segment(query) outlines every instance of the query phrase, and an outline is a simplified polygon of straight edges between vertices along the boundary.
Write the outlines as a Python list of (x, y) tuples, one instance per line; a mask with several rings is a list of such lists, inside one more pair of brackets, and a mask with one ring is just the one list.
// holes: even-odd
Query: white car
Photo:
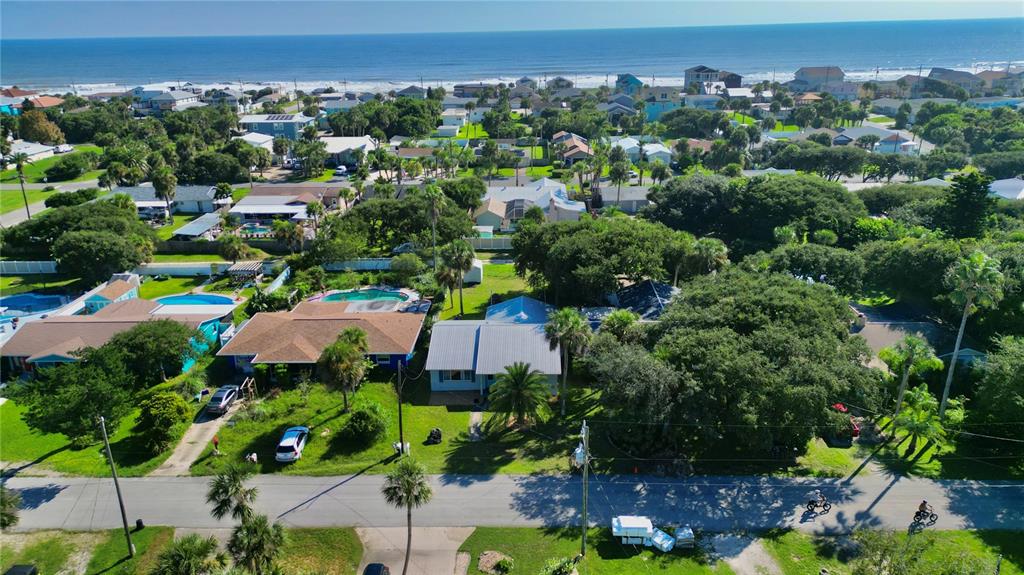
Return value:
[(54, 147), (54, 154), (61, 154), (71, 152), (74, 150), (74, 147), (68, 144), (62, 144)]
[(307, 427), (298, 426), (287, 429), (278, 444), (275, 456), (276, 461), (284, 463), (293, 462), (300, 459), (309, 435), (309, 430)]
[(334, 175), (342, 176), (348, 174), (348, 169), (344, 166), (338, 166), (334, 171)]

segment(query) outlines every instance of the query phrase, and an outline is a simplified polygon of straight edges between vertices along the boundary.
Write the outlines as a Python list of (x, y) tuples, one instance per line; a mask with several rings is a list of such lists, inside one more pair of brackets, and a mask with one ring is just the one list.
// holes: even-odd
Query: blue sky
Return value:
[(446, 1), (430, 0), (378, 0), (371, 2), (280, 0), (270, 2), (248, 1), (129, 0), (115, 1), (76, 0), (57, 2), (42, 0), (3, 0), (0, 4), (0, 37), (7, 39), (160, 36), (352, 34), (625, 28), (886, 20), (914, 20), (1024, 17), (1024, 1), (852, 0), (785, 1), (771, 0), (668, 0), (569, 1), (505, 0)]

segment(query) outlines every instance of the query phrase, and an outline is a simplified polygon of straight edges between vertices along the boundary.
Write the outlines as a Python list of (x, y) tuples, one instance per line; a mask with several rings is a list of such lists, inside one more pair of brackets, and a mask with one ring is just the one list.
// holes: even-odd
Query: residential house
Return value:
[[(509, 98), (526, 99), (532, 99), (538, 96), (536, 88), (528, 85), (517, 85), (510, 88), (509, 93)], [(513, 110), (517, 107), (513, 105)]]
[[(231, 198), (215, 199), (216, 188), (212, 186), (197, 185), (178, 185), (175, 190), (174, 197), (170, 203), (172, 213), (208, 213), (213, 212), (231, 203)], [(118, 187), (114, 189), (114, 193), (128, 195), (132, 200), (141, 214), (147, 211), (154, 211), (163, 212), (166, 208), (166, 202), (157, 196), (155, 188), (151, 185), (129, 187)]]
[(612, 305), (621, 309), (628, 309), (638, 315), (641, 321), (653, 321), (658, 319), (664, 311), (674, 296), (680, 293), (680, 289), (669, 284), (652, 280), (646, 280), (621, 288), (614, 294), (610, 294), (607, 298)]
[(946, 98), (917, 98), (911, 99), (881, 98), (872, 101), (872, 109), (875, 113), (882, 114), (889, 117), (895, 117), (902, 105), (906, 104), (910, 106), (911, 110), (908, 118), (911, 123), (913, 123), (917, 114), (926, 102), (933, 102), (940, 105), (957, 103), (956, 99)]
[(964, 89), (970, 94), (974, 94), (983, 90), (985, 84), (984, 80), (969, 72), (944, 68), (932, 68), (928, 75), (929, 79), (945, 82)]
[[(643, 156), (647, 161), (652, 162), (656, 160), (660, 160), (668, 166), (672, 160), (672, 152), (666, 146), (659, 142), (645, 142), (642, 147)], [(641, 147), (640, 142), (637, 138), (629, 137), (625, 137), (613, 141), (611, 145), (614, 147), (621, 147), (625, 151), (631, 162), (636, 163), (641, 162)]]
[(481, 95), (487, 93), (493, 93), (498, 87), (494, 84), (478, 82), (474, 83), (464, 83), (453, 85), (453, 95), (457, 97), (470, 98), (477, 98)]
[(626, 73), (628, 74), (618, 74), (615, 83), (615, 91), (630, 95), (636, 94), (644, 84), (641, 80), (634, 75)]
[(625, 186), (620, 189), (616, 186), (612, 185), (600, 188), (601, 207), (616, 206), (624, 212), (630, 214), (635, 214), (651, 203), (648, 198), (649, 186)]
[(1004, 95), (1019, 96), (1024, 96), (1024, 69), (1016, 68), (1009, 71), (1001, 78), (992, 79), (991, 86), (994, 89), (998, 89), (1003, 91)]
[[(230, 325), (230, 317), (235, 304), (190, 306), (182, 305), (164, 305), (154, 301), (138, 298), (135, 290), (130, 289), (115, 297), (115, 301), (101, 305), (97, 300), (95, 313), (76, 315), (53, 315), (22, 325), (0, 349), (0, 355), (5, 361), (5, 371), (26, 372), (79, 360), (74, 353), (86, 347), (99, 348), (116, 335), (151, 320), (170, 319), (200, 332), (204, 341), (194, 340), (194, 345), (208, 346)], [(116, 291), (111, 291), (111, 296), (124, 288), (115, 280), (96, 293), (101, 293), (117, 285)]]
[(505, 219), (506, 211), (506, 203), (496, 198), (486, 198), (481, 204), (473, 213), (473, 217), (474, 221), (477, 226), (488, 226), (493, 229), (502, 230), (508, 230), (507, 223)]
[(181, 111), (189, 108), (205, 106), (206, 104), (202, 102), (199, 94), (190, 91), (182, 90), (173, 90), (163, 92), (149, 99), (149, 113), (158, 114), (162, 114), (171, 111)]
[(466, 125), (469, 112), (464, 109), (455, 108), (453, 109), (446, 109), (442, 111), (442, 126), (453, 126), (457, 128)]
[(947, 188), (952, 186), (952, 183), (939, 177), (934, 177), (924, 180), (917, 181), (910, 184), (914, 185), (932, 187)]
[(221, 231), (222, 218), (220, 213), (216, 212), (212, 212), (204, 214), (193, 220), (184, 224), (172, 232), (171, 240), (179, 241), (214, 241)]
[(813, 105), (822, 100), (822, 97), (816, 93), (810, 92), (806, 92), (797, 96), (794, 100), (794, 106), (799, 107)]
[(991, 182), (989, 187), (991, 195), (997, 196), (1009, 200), (1024, 200), (1024, 179), (1016, 178), (1010, 178)]
[(243, 130), (269, 135), (273, 137), (284, 137), (291, 140), (298, 140), (306, 126), (313, 124), (316, 119), (300, 114), (254, 114), (241, 116), (240, 125)]
[(364, 158), (377, 147), (372, 138), (364, 135), (364, 136), (347, 137), (329, 136), (321, 137), (320, 140), (326, 144), (327, 163), (337, 166), (349, 166), (354, 167), (356, 163), (357, 150), (361, 150)]
[(876, 136), (879, 140), (870, 151), (881, 153), (889, 153), (910, 154), (918, 152), (918, 143), (900, 133), (902, 132), (867, 126), (840, 129), (838, 134), (832, 140), (833, 146), (855, 144), (858, 139), (865, 136)]
[(840, 67), (834, 66), (825, 66), (821, 67), (802, 67), (796, 71), (794, 80), (786, 83), (790, 90), (794, 92), (810, 92), (821, 91), (823, 86), (835, 82), (843, 82), (845, 78), (845, 73)]
[(688, 107), (711, 111), (719, 110), (719, 103), (723, 100), (721, 96), (715, 95), (685, 95), (683, 98), (684, 104)]
[(527, 76), (519, 78), (515, 83), (515, 87), (525, 87), (534, 90), (536, 90), (538, 86), (536, 80)]
[(346, 185), (334, 183), (306, 182), (291, 184), (277, 184), (255, 183), (247, 196), (258, 197), (290, 196), (296, 201), (307, 203), (314, 201), (320, 201), (328, 211), (337, 209), (342, 202), (344, 196), (352, 191)]
[(427, 99), (427, 93), (426, 89), (413, 85), (411, 85), (395, 93), (396, 97), (406, 97), (418, 99)]
[(59, 106), (63, 104), (64, 100), (59, 97), (47, 95), (39, 95), (26, 98), (33, 108), (42, 110)]
[(14, 140), (11, 145), (11, 149), (8, 158), (12, 157), (16, 154), (25, 154), (29, 161), (33, 162), (53, 156), (55, 150), (54, 146), (21, 140)]
[(569, 87), (556, 90), (551, 93), (551, 100), (556, 101), (569, 102), (575, 99), (582, 98), (585, 94), (583, 90), (575, 87)]
[(246, 113), (252, 108), (250, 97), (242, 91), (238, 90), (225, 88), (226, 89), (216, 89), (211, 91), (206, 95), (205, 100), (207, 103), (215, 105), (225, 105), (237, 112)]
[(574, 83), (570, 80), (562, 76), (557, 76), (549, 80), (545, 83), (545, 87), (550, 90), (555, 91), (566, 89), (574, 87)]
[(726, 88), (723, 95), (729, 99), (745, 98), (749, 100), (753, 103), (764, 103), (768, 102), (772, 99), (773, 95), (771, 90), (766, 90), (759, 92), (755, 92), (751, 87), (736, 87), (732, 88)]
[(576, 161), (581, 160), (585, 160), (593, 155), (592, 150), (587, 139), (572, 133), (561, 131), (552, 136), (551, 145), (561, 145), (562, 149), (559, 156), (568, 166)]
[(490, 387), (508, 366), (518, 362), (530, 364), (530, 369), (543, 373), (552, 394), (557, 390), (557, 379), (562, 370), (559, 345), (552, 346), (545, 335), (544, 325), (553, 308), (531, 298), (519, 297), (489, 306), (484, 320), (449, 320), (436, 322), (431, 329), (431, 343), (425, 366), (431, 377), (431, 391), (438, 392), (450, 391), (473, 392), (486, 396)]
[(635, 108), (620, 103), (616, 101), (602, 103), (597, 105), (596, 109), (607, 114), (609, 120), (613, 125), (617, 125), (622, 118), (634, 116), (638, 113)]
[(274, 137), (270, 135), (251, 132), (246, 133), (232, 138), (233, 139), (241, 140), (246, 142), (254, 147), (266, 149), (269, 152), (273, 153), (273, 143)]
[(715, 69), (704, 65), (699, 65), (689, 68), (684, 71), (684, 83), (686, 88), (692, 87), (696, 87), (700, 94), (714, 94), (716, 86), (723, 91), (728, 88), (739, 88), (742, 83), (742, 76), (728, 71)]
[(823, 84), (820, 91), (831, 95), (839, 101), (847, 101), (851, 102), (859, 100), (861, 96), (861, 89), (862, 83), (858, 82), (840, 81), (836, 81)]
[(357, 94), (349, 92), (350, 93), (325, 93), (320, 96), (320, 107), (329, 114), (340, 111), (347, 111), (363, 103), (358, 98)]
[(682, 88), (678, 86), (646, 86), (638, 90), (635, 98), (644, 102), (644, 113), (648, 121), (658, 121), (662, 115), (668, 112), (679, 108), (683, 106)]
[(452, 95), (446, 95), (442, 101), (442, 110), (457, 109), (466, 110), (466, 104), (473, 102), (474, 107), (478, 100), (477, 98), (456, 96)]
[[(521, 216), (519, 212), (509, 213), (509, 204), (512, 203), (512, 210), (518, 209), (523, 213), (529, 206), (524, 203), (529, 202), (540, 207), (543, 211), (548, 221), (577, 221), (586, 210), (586, 205), (582, 202), (570, 200), (565, 184), (548, 178), (543, 178), (526, 186), (505, 186), (489, 187), (483, 198), (485, 202), (490, 199), (495, 199), (506, 203), (506, 219), (508, 219), (508, 229), (514, 229), (516, 223)], [(515, 200), (524, 200), (525, 202), (515, 203)]]
[(35, 91), (22, 89), (16, 86), (11, 86), (13, 87), (0, 89), (0, 96), (12, 98), (17, 98), (24, 99), (29, 97), (38, 95), (38, 92)]
[(20, 108), (23, 101), (21, 98), (0, 96), (0, 115), (8, 115), (15, 116), (20, 115), (21, 111)]
[(1013, 109), (1019, 107), (1024, 101), (1024, 97), (998, 96), (984, 97), (972, 98), (966, 101), (965, 105), (972, 108), (989, 110), (1001, 107), (1005, 107)]
[(113, 303), (138, 297), (139, 282), (137, 276), (134, 276), (130, 279), (116, 279), (109, 282), (100, 290), (85, 298), (84, 305), (86, 314), (93, 314)]
[(101, 92), (95, 92), (84, 96), (87, 100), (97, 102), (105, 102), (113, 99), (125, 97), (126, 92), (118, 91), (105, 91)]
[(341, 332), (348, 328), (356, 328), (365, 332), (368, 346), (367, 358), (376, 365), (396, 370), (399, 365), (408, 365), (424, 322), (425, 314), (418, 303), (378, 300), (356, 301), (321, 301), (303, 301), (290, 311), (261, 312), (242, 324), (231, 338), (218, 352), (218, 356), (228, 358), (235, 369), (243, 373), (251, 373), (256, 364), (279, 364), (309, 368), (315, 365), (324, 350), (336, 341)]

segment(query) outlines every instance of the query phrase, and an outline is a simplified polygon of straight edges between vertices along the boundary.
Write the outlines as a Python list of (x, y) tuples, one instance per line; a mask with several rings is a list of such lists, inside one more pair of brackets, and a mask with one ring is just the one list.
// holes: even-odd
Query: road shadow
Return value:
[(15, 490), (21, 497), (21, 504), (20, 508), (24, 510), (33, 510), (50, 501), (67, 488), (67, 485), (58, 485), (52, 483), (44, 486), (23, 488)]
[(16, 476), (19, 473), (36, 465), (45, 461), (55, 455), (71, 448), (71, 444), (67, 444), (59, 448), (54, 449), (42, 455), (31, 461), (15, 466), (14, 465), (3, 468), (0, 472), (0, 479), (5, 479)]
[(398, 455), (394, 454), (369, 465), (358, 471), (348, 476), (344, 479), (330, 486), (318, 493), (297, 504), (291, 508), (279, 514), (276, 519), (281, 519), (290, 514), (314, 503), (321, 497), (343, 486), (354, 479), (366, 473), (370, 470), (380, 465), (386, 465), (397, 459)]

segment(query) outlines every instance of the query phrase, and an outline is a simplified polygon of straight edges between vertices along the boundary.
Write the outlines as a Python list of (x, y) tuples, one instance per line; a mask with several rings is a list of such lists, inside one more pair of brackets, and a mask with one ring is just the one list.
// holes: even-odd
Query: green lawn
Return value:
[(320, 575), (354, 575), (359, 566), (363, 551), (361, 543), (353, 528), (305, 528), (301, 529), (289, 529), (287, 533), (288, 541), (278, 562), (286, 573), (295, 574), (316, 573)]
[[(110, 472), (101, 443), (96, 443), (81, 449), (74, 449), (66, 437), (60, 434), (45, 434), (29, 428), (23, 418), (25, 408), (8, 399), (0, 408), (0, 459), (8, 464), (23, 465), (30, 462), (36, 467), (71, 475), (108, 477)], [(171, 449), (154, 456), (144, 446), (141, 438), (131, 433), (139, 413), (139, 409), (134, 409), (114, 428), (109, 426), (111, 448), (120, 476), (142, 476), (159, 466), (170, 455)], [(151, 389), (148, 393), (175, 388), (180, 379), (189, 375), (183, 374)], [(201, 358), (190, 373), (209, 368), (212, 362), (212, 357)], [(185, 430), (184, 424), (178, 431), (180, 436)], [(26, 475), (32, 475), (32, 468), (25, 470)], [(134, 404), (142, 402), (140, 397)]]
[(174, 539), (174, 529), (170, 527), (159, 527), (147, 526), (144, 530), (132, 533), (132, 541), (136, 549), (136, 556), (129, 557), (123, 529), (107, 530), (106, 537), (94, 550), (86, 571), (86, 575), (147, 575), (154, 569), (159, 553)]
[[(97, 154), (102, 154), (102, 147), (91, 145), (75, 145), (75, 152), (48, 157), (28, 164), (24, 168), (26, 183), (43, 183), (46, 170), (52, 166), (61, 158), (85, 152), (93, 152)], [(18, 174), (16, 169), (12, 168), (0, 172), (0, 182), (5, 184), (18, 183)], [(75, 182), (98, 178), (103, 170), (94, 170), (70, 181)]]
[[(0, 191), (0, 213), (8, 213), (20, 209), (24, 212), (25, 201), (20, 189), (5, 189)], [(52, 194), (57, 193), (61, 193), (54, 190), (49, 191), (45, 191), (37, 189), (26, 189), (26, 195), (28, 199), (28, 203), (31, 204), (43, 201)]]
[(251, 188), (245, 187), (239, 188), (234, 188), (232, 195), (232, 202), (236, 203), (245, 197), (251, 192)]
[(172, 216), (172, 221), (156, 229), (158, 239), (162, 241), (168, 241), (172, 236), (174, 231), (186, 224), (198, 218), (202, 214), (176, 214)]
[[(225, 262), (230, 261), (215, 253), (209, 254), (189, 254), (167, 253), (157, 253), (153, 255), (153, 262)], [(262, 250), (257, 248), (252, 248), (254, 252), (253, 259), (263, 260), (274, 257)]]
[[(662, 553), (652, 548), (625, 546), (611, 536), (609, 528), (591, 528), (588, 534), (588, 552), (577, 568), (578, 573), (589, 575), (646, 575), (652, 573), (671, 573), (675, 575), (726, 575), (734, 573), (723, 561), (712, 565), (699, 549), (674, 551), (670, 553)], [(538, 572), (549, 559), (572, 557), (580, 552), (580, 530), (576, 528), (477, 528), (459, 550), (471, 555), (470, 574), (478, 574), (477, 564), (480, 553), (489, 550), (498, 551), (512, 557), (515, 563), (513, 573), (531, 575)]]
[(866, 121), (877, 123), (894, 123), (895, 119), (887, 116), (881, 115), (876, 116), (870, 116)]
[[(513, 264), (485, 264), (483, 282), (463, 289), (463, 298), (465, 313), (465, 319), (483, 319), (490, 297), (494, 294), (499, 295), (503, 300), (519, 295), (524, 295), (528, 293), (529, 289), (524, 280), (518, 277), (515, 273)], [(459, 314), (459, 293), (456, 289), (451, 301), (442, 302), (443, 308), (440, 313), (440, 319), (450, 319)]]
[(482, 124), (478, 123), (472, 123), (461, 126), (457, 134), (457, 138), (464, 139), (476, 139), (487, 138), (490, 136), (483, 128)]
[(324, 169), (321, 175), (309, 178), (306, 177), (300, 172), (293, 173), (292, 175), (288, 176), (287, 181), (292, 182), (326, 182), (331, 180), (334, 176), (333, 169)]
[(169, 295), (186, 293), (197, 287), (209, 278), (202, 276), (195, 276), (193, 277), (165, 277), (158, 279), (150, 277), (145, 280), (140, 287), (139, 292), (139, 297), (146, 299), (154, 299)]
[[(927, 537), (931, 544), (923, 555), (921, 563), (911, 572), (916, 575), (945, 572), (941, 568), (949, 566), (951, 558), (972, 557), (980, 561), (987, 568), (977, 573), (994, 573), (997, 555), (1003, 554), (1000, 575), (1021, 575), (1024, 571), (1024, 535), (1019, 532), (982, 530), (978, 531), (927, 531), (914, 537)], [(850, 569), (847, 558), (838, 556), (836, 538), (814, 536), (790, 530), (776, 530), (765, 534), (762, 541), (767, 549), (775, 557), (785, 575), (818, 575), (822, 567), (827, 568), (831, 575), (849, 575)], [(908, 536), (904, 533), (900, 533), (901, 539)]]
[(18, 553), (14, 553), (7, 544), (0, 544), (0, 570), (6, 571), (12, 566), (18, 564), (34, 564), (38, 569), (40, 573), (58, 573), (65, 565), (75, 549), (71, 534), (60, 532), (55, 532), (42, 535), (27, 543)]
[[(819, 438), (815, 438), (809, 441), (807, 450), (805, 454), (797, 458), (797, 466), (791, 471), (795, 474), (822, 477), (847, 477), (857, 470), (862, 460), (856, 447), (844, 448), (829, 447)], [(860, 473), (866, 473), (863, 469)]]
[(0, 296), (6, 296), (30, 291), (48, 293), (55, 293), (60, 294), (77, 292), (85, 287), (78, 285), (79, 278), (68, 278), (59, 274), (34, 274), (32, 275), (6, 275), (0, 276)]

